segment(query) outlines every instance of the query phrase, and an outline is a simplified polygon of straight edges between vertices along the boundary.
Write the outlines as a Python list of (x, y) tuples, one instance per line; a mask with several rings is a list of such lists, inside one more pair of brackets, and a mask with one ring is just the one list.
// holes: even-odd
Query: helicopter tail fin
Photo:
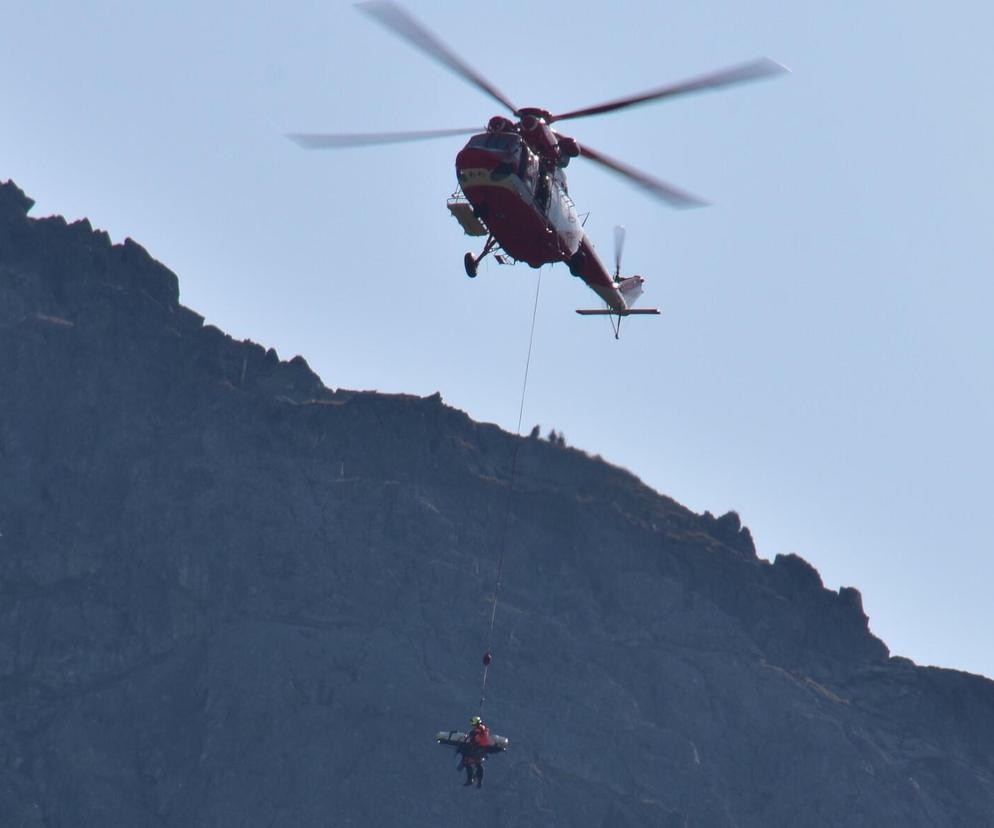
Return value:
[(634, 305), (643, 292), (644, 277), (637, 275), (621, 278), (617, 282), (617, 286), (625, 301), (628, 306)]

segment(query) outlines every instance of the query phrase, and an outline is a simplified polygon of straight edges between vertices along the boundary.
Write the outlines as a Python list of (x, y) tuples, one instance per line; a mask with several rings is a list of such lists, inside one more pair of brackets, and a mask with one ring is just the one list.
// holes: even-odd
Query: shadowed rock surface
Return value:
[(858, 590), (824, 590), (818, 572), (796, 555), (761, 561), (737, 515), (696, 515), (617, 468), (546, 440), (521, 438), (486, 718), (513, 743), (510, 752), (489, 761), (483, 790), (463, 789), (452, 754), (432, 742), (437, 729), (463, 728), (476, 703), (515, 438), (430, 398), (328, 390), (300, 357), (287, 363), (254, 342), (236, 342), (178, 303), (178, 279), (131, 240), (116, 246), (86, 222), (27, 218), (31, 202), (12, 184), (0, 185), (0, 825), (49, 828), (177, 826), (542, 826), (994, 825), (994, 682), (893, 657), (868, 628)]

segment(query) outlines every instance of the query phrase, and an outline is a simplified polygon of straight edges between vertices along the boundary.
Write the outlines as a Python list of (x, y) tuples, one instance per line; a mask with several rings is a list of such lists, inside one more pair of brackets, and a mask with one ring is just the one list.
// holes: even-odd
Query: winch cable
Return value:
[(481, 712), (485, 701), (489, 666), (493, 657), (493, 639), (496, 614), (502, 582), (502, 577), (507, 541), (508, 530), (516, 475), (518, 454), (521, 443), (521, 426), (526, 395), (541, 283), (542, 269), (538, 273), (529, 340), (520, 400), (516, 434), (512, 456), (508, 487), (506, 506), (500, 540), (495, 586), (492, 599), (491, 615), (489, 625), (487, 649), (483, 657), (483, 667), (479, 707)]

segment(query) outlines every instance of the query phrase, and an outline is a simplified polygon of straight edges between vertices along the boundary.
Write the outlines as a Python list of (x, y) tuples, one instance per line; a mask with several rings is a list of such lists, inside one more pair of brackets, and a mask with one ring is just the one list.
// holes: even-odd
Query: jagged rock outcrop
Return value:
[[(40, 827), (423, 825), (546, 826), (994, 825), (994, 685), (988, 679), (894, 659), (869, 631), (858, 590), (826, 591), (816, 570), (793, 554), (762, 561), (738, 515), (696, 515), (615, 467), (549, 441), (513, 437), (430, 398), (329, 390), (299, 357), (287, 362), (252, 342), (236, 342), (178, 303), (178, 279), (132, 241), (117, 246), (86, 222), (27, 218), (30, 200), (10, 183), (0, 193), (0, 825)], [(462, 789), (451, 756), (431, 740), (440, 728), (460, 727), (474, 710), (507, 498), (511, 503), (503, 586), (486, 714), (513, 749), (490, 762), (483, 791)], [(506, 481), (516, 441), (519, 473), (512, 493)]]

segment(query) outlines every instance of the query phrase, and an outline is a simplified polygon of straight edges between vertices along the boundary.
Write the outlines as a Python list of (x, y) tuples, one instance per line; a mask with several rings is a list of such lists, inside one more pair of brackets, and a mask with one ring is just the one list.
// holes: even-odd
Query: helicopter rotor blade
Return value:
[(400, 6), (388, 0), (370, 0), (356, 5), (359, 10), (373, 18), (400, 37), (430, 56), (516, 114), (518, 109), (494, 86), (454, 54), (434, 35), (425, 28)]
[(603, 166), (627, 179), (632, 183), (674, 207), (682, 209), (707, 206), (708, 202), (682, 190), (652, 177), (647, 174), (581, 144), (579, 148), (582, 156)]
[(616, 225), (614, 229), (615, 274), (616, 279), (620, 277), (621, 260), (625, 239), (625, 228), (620, 225)]
[(762, 58), (712, 73), (601, 104), (551, 116), (546, 122), (550, 123), (557, 121), (592, 116), (662, 99), (690, 93), (704, 91), (781, 74), (789, 71), (786, 67), (768, 58)]
[(332, 149), (409, 142), (476, 133), (482, 131), (481, 127), (442, 129), (419, 131), (373, 133), (341, 133), (337, 134), (319, 133), (290, 133), (286, 136), (304, 149)]

